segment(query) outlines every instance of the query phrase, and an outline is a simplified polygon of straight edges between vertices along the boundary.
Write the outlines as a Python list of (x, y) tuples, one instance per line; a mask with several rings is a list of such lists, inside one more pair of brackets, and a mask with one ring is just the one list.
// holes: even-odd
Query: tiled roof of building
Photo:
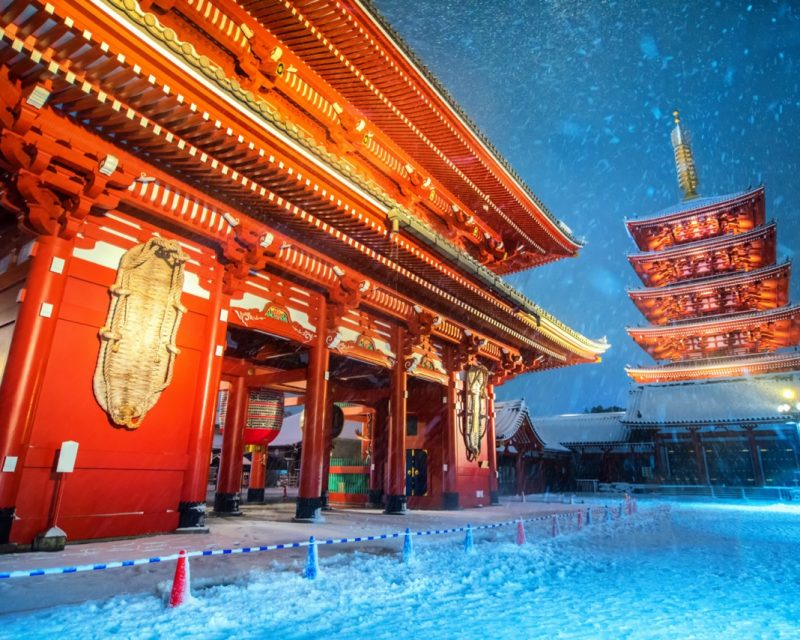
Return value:
[(533, 420), (537, 433), (547, 440), (559, 442), (563, 445), (588, 444), (613, 444), (626, 442), (628, 438), (628, 428), (620, 421), (625, 412), (610, 412), (606, 413), (568, 414), (544, 417), (535, 417)]
[(649, 215), (639, 217), (626, 221), (634, 224), (673, 215), (701, 209), (706, 209), (756, 193), (761, 187), (754, 189), (749, 189), (724, 195), (712, 196), (695, 198), (674, 204)]
[(511, 441), (520, 429), (525, 427), (526, 423), (530, 426), (534, 436), (538, 439), (546, 451), (565, 452), (570, 451), (560, 444), (557, 439), (545, 437), (538, 431), (531, 418), (524, 400), (518, 398), (517, 400), (503, 401), (495, 403), (496, 417), (495, 429), (497, 443), (503, 443)]
[(800, 372), (789, 372), (771, 375), (665, 384), (651, 384), (634, 388), (631, 393), (628, 409), (622, 420), (625, 424), (633, 426), (691, 426), (783, 422), (787, 420), (787, 413), (780, 411), (779, 407), (788, 405), (794, 411), (800, 395)]

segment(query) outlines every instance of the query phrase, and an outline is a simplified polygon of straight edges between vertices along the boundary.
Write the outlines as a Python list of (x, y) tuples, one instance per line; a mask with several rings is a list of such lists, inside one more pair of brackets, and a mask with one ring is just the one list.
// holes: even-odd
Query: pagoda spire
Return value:
[(672, 131), (671, 138), (674, 154), (679, 185), (683, 192), (685, 202), (698, 196), (697, 189), (699, 183), (689, 138), (688, 134), (681, 124), (678, 110), (673, 112), (675, 127)]

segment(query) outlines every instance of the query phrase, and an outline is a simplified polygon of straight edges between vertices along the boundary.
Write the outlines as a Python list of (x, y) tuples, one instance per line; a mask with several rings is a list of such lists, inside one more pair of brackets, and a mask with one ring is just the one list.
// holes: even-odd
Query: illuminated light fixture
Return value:
[(464, 329), (464, 331), (463, 332), (466, 337), (471, 337), (472, 335), (472, 331), (468, 329)]
[(234, 228), (237, 227), (240, 223), (239, 219), (234, 216), (229, 212), (222, 212), (222, 216), (229, 225)]
[(283, 250), (287, 250), (293, 246), (289, 243), (287, 242), (283, 242), (285, 243), (282, 243), (280, 249)]
[(26, 98), (26, 103), (35, 108), (38, 109), (42, 108), (50, 95), (50, 91), (38, 83), (31, 91)]
[(792, 389), (787, 389), (789, 388), (782, 390), (782, 397), (788, 400), (793, 400), (796, 396), (796, 392)]
[(359, 283), (358, 287), (359, 291), (363, 293), (370, 289), (371, 283), (367, 280), (363, 280), (363, 281)]
[(442, 323), (442, 319), (441, 316), (438, 316), (438, 315), (433, 318), (432, 323), (433, 326), (438, 326)]
[(415, 170), (414, 171), (414, 167), (410, 164), (409, 165), (408, 163), (404, 165), (404, 168), (408, 174), (413, 174)]
[(414, 312), (418, 314), (422, 313), (423, 309), (420, 305), (414, 305), (413, 308)]
[(337, 265), (333, 265), (332, 269), (335, 275), (341, 278), (345, 275), (345, 271), (340, 267)]
[(107, 154), (99, 163), (98, 171), (103, 175), (107, 176), (111, 176), (117, 168), (119, 164), (119, 159), (115, 156), (111, 154)]
[(261, 238), (259, 244), (260, 247), (265, 249), (271, 246), (274, 240), (274, 236), (271, 232), (266, 232)]
[(150, 176), (143, 172), (134, 181), (141, 184), (147, 184), (155, 182), (155, 177)]

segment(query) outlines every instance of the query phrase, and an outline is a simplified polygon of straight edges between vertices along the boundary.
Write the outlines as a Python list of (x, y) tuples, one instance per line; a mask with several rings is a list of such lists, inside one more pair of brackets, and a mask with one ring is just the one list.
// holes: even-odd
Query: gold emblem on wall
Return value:
[(468, 368), (466, 372), (465, 398), (466, 402), (465, 418), (462, 424), (462, 433), (467, 451), (467, 460), (472, 461), (477, 460), (480, 452), (481, 442), (486, 432), (488, 411), (488, 400), (487, 385), (489, 373), (485, 366), (475, 365)]
[(186, 309), (180, 302), (184, 276), (184, 263), (187, 259), (177, 241), (155, 237), (130, 249), (121, 258), (115, 283), (110, 287), (111, 303), (106, 324), (100, 331), (101, 347), (93, 382), (95, 398), (114, 423), (129, 429), (137, 429), (146, 414), (157, 402), (161, 393), (171, 382), (175, 358), (179, 352), (175, 342), (181, 318)]

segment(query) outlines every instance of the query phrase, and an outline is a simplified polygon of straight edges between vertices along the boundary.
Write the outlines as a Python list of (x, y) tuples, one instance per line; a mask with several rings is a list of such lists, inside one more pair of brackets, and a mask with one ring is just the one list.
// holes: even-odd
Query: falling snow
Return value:
[[(516, 0), (440, 0), (409, 4), (406, 0), (375, 0), (379, 9), (548, 207), (588, 243), (577, 260), (565, 260), (508, 278), (537, 302), (589, 337), (607, 336), (612, 345), (602, 364), (520, 377), (498, 390), (503, 399), (524, 396), (536, 414), (576, 411), (595, 405), (626, 405), (628, 385), (624, 365), (651, 363), (624, 331), (642, 320), (624, 290), (640, 285), (625, 256), (635, 249), (623, 226), (623, 219), (652, 213), (679, 200), (669, 137), (673, 110), (678, 108), (692, 134), (703, 196), (732, 193), (763, 182), (767, 188), (767, 217), (778, 220), (780, 261), (800, 246), (800, 156), (796, 147), (800, 134), (800, 14), (790, 2), (739, 3), (735, 2), (520, 2)], [(792, 300), (800, 299), (800, 278), (792, 278)]]

